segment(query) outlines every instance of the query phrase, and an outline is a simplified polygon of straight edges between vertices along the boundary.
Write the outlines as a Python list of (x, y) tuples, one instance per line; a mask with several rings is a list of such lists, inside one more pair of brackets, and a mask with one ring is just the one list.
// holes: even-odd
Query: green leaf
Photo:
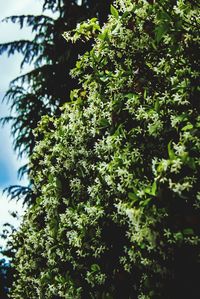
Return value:
[(140, 243), (140, 245), (139, 245), (141, 249), (145, 249), (146, 246), (145, 243)]
[(148, 187), (144, 189), (145, 193), (149, 195), (151, 195), (151, 191), (150, 187)]
[(185, 126), (180, 130), (184, 131), (188, 131), (193, 129), (193, 125), (191, 123)]
[(168, 145), (168, 152), (169, 158), (173, 160), (175, 158), (175, 154), (171, 146), (172, 142), (171, 140)]
[(157, 43), (159, 43), (167, 32), (168, 32), (169, 28), (169, 24), (167, 23), (162, 23), (158, 25), (155, 29), (155, 38)]
[(133, 99), (131, 98), (136, 99), (138, 98), (138, 95), (134, 93), (129, 93), (124, 96), (124, 97), (129, 99)]
[(149, 126), (149, 131), (150, 135), (153, 135), (157, 132), (158, 128), (157, 124), (154, 124)]
[(51, 174), (49, 174), (48, 177), (49, 182), (52, 183), (53, 183), (54, 179), (54, 176)]
[(36, 200), (37, 205), (40, 205), (43, 199), (42, 197), (38, 197)]
[(183, 234), (186, 235), (194, 235), (194, 232), (192, 228), (187, 228), (183, 230)]
[(151, 186), (146, 188), (144, 189), (146, 190), (144, 190), (146, 194), (154, 196), (156, 195), (157, 187), (157, 185), (155, 181), (152, 186), (151, 188)]
[(160, 106), (159, 99), (157, 99), (155, 103), (155, 109), (158, 114), (160, 111)]
[(138, 201), (139, 199), (136, 195), (135, 193), (129, 192), (128, 195), (129, 199), (130, 199), (134, 202)]
[(195, 170), (196, 168), (196, 166), (195, 159), (191, 157), (187, 157), (187, 164), (191, 169)]
[(182, 232), (176, 232), (178, 233), (174, 233), (176, 234), (174, 235), (176, 239), (177, 240), (181, 240), (179, 241), (183, 240), (183, 236)]
[(104, 31), (98, 35), (98, 39), (103, 40), (103, 41), (108, 40), (109, 36), (108, 33), (108, 29), (104, 29), (106, 30), (102, 30)]
[(152, 198), (147, 198), (146, 200), (142, 201), (141, 201), (139, 205), (141, 206), (145, 206), (144, 207), (148, 205), (150, 203), (151, 199)]
[(56, 186), (58, 191), (61, 191), (62, 190), (62, 186), (61, 182), (57, 177), (56, 179)]
[(151, 193), (154, 197), (156, 195), (157, 187), (157, 185), (155, 181), (154, 182), (152, 186)]
[(97, 264), (92, 264), (91, 266), (91, 270), (94, 272), (96, 272), (100, 271), (100, 266)]
[(123, 12), (122, 19), (126, 19), (130, 14), (129, 10), (128, 12), (127, 10), (124, 14)]
[(109, 121), (107, 119), (103, 118), (100, 120), (100, 127), (103, 128), (107, 127), (109, 125)]
[(110, 10), (112, 15), (117, 19), (119, 18), (119, 14), (116, 8), (112, 5), (111, 4)]

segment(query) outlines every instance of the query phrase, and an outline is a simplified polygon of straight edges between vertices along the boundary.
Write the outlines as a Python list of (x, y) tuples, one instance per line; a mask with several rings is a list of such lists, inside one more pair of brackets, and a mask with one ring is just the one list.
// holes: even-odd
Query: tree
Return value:
[(8, 261), (7, 263), (5, 259), (0, 259), (0, 293), (1, 299), (8, 299), (8, 292), (11, 287), (12, 278), (13, 272), (13, 270), (10, 265)]
[(199, 287), (200, 267), (199, 261), (200, 235), (199, 225), (200, 213), (199, 133), (200, 121), (199, 89), (197, 85), (199, 74), (199, 44), (198, 3), (191, 1), (139, 1), (119, 0), (116, 6), (111, 6), (111, 15), (107, 24), (101, 29), (96, 20), (78, 26), (77, 30), (65, 34), (66, 40), (74, 42), (96, 36), (93, 49), (79, 58), (71, 74), (79, 78), (80, 86), (71, 92), (71, 102), (63, 104), (61, 117), (44, 116), (35, 134), (38, 141), (32, 156), (32, 178), (38, 195), (34, 205), (28, 210), (21, 228), (14, 237), (14, 243), (19, 249), (14, 262), (17, 272), (12, 298), (18, 299), (37, 298), (53, 299), (68, 298), (106, 298), (157, 299), (198, 298), (200, 291)]
[(2, 299), (7, 299), (7, 297), (5, 287), (5, 264), (4, 264), (5, 262), (6, 261), (1, 259), (0, 262), (0, 294)]
[[(78, 55), (82, 53), (91, 47), (91, 43), (87, 43), (79, 42), (75, 47), (69, 42), (67, 45), (62, 36), (62, 33), (75, 27), (77, 23), (85, 19), (98, 15), (102, 24), (106, 20), (108, 13), (110, 2), (106, 0), (90, 1), (83, 1), (78, 5), (79, 1), (71, 0), (45, 0), (43, 3), (43, 12), (50, 10), (55, 16), (49, 17), (44, 14), (36, 16), (32, 15), (12, 16), (5, 19), (7, 21), (19, 24), (21, 28), (25, 26), (30, 26), (35, 35), (33, 40), (23, 40), (6, 43), (0, 45), (0, 54), (7, 52), (9, 56), (17, 52), (24, 54), (21, 66), (32, 63), (34, 66), (33, 70), (16, 78), (10, 83), (10, 87), (5, 96), (5, 100), (10, 103), (11, 112), (15, 112), (13, 116), (6, 117), (1, 120), (3, 124), (9, 122), (12, 124), (11, 131), (14, 138), (14, 148), (18, 153), (19, 157), (25, 155), (29, 157), (33, 150), (35, 143), (33, 132), (41, 118), (42, 115), (60, 115), (60, 109), (58, 108), (70, 98), (70, 90), (79, 84), (76, 79), (72, 79), (69, 75), (69, 71), (75, 64)], [(23, 198), (23, 202), (34, 202), (35, 198), (31, 188), (32, 183), (30, 180), (30, 186), (12, 186), (7, 189), (11, 198)], [(19, 170), (19, 177), (22, 177), (25, 173), (29, 174), (30, 170), (28, 163)]]
[[(3, 299), (9, 299), (8, 295), (13, 283), (13, 279), (15, 271), (15, 270), (11, 265), (12, 259), (14, 258), (16, 249), (11, 245), (13, 245), (11, 240), (10, 239), (11, 235), (15, 233), (16, 232), (16, 228), (12, 225), (9, 223), (4, 223), (2, 230), (0, 234), (0, 238), (3, 239), (6, 244), (6, 246), (4, 247), (0, 247), (0, 254), (2, 258), (0, 260), (0, 298)], [(11, 212), (11, 216), (18, 219), (19, 220), (17, 212), (13, 212), (12, 214)]]

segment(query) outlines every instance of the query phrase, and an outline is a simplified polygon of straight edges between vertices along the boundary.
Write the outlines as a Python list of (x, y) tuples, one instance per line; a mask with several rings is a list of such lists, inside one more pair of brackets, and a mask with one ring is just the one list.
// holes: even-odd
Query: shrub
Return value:
[(199, 37), (198, 2), (181, 0), (145, 1), (118, 0), (115, 6), (111, 6), (111, 15), (107, 24), (100, 28), (96, 19), (78, 26), (76, 30), (65, 34), (65, 38), (74, 42), (79, 39), (88, 39), (95, 36), (95, 43), (91, 51), (80, 57), (71, 75), (79, 78), (80, 88), (71, 92), (71, 102), (64, 105), (62, 114), (60, 118), (44, 117), (36, 133), (38, 140), (32, 159), (32, 175), (38, 195), (37, 202), (30, 208), (25, 217), (21, 228), (14, 237), (14, 246), (21, 246), (16, 255), (15, 266), (18, 272), (12, 295), (14, 299), (37, 298), (53, 299), (60, 298), (141, 298), (198, 298), (199, 290), (200, 209), (199, 154), (200, 145), (199, 138), (200, 119), (199, 114), (198, 61)]

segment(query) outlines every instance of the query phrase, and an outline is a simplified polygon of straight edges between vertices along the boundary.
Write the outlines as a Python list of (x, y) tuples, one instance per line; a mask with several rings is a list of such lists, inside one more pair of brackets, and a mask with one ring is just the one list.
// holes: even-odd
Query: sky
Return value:
[[(12, 137), (10, 134), (10, 126), (7, 125), (2, 128), (0, 126), (0, 233), (2, 232), (3, 224), (7, 222), (10, 223), (17, 228), (21, 220), (17, 220), (10, 215), (10, 212), (14, 211), (18, 211), (19, 215), (23, 215), (24, 208), (22, 207), (22, 203), (13, 201), (9, 201), (5, 194), (3, 194), (3, 189), (9, 186), (18, 184), (23, 185), (27, 185), (29, 179), (25, 178), (21, 181), (18, 180), (17, 173), (18, 168), (26, 163), (26, 159), (18, 160), (16, 154), (13, 150), (12, 143)], [(20, 29), (17, 24), (1, 22), (3, 18), (13, 15), (30, 14), (41, 14), (43, 1), (39, 0), (0, 0), (0, 43), (3, 43), (24, 38), (33, 38), (29, 28)], [(6, 116), (10, 115), (7, 103), (2, 103), (2, 99), (8, 87), (11, 80), (30, 69), (31, 66), (27, 67), (20, 71), (20, 65), (22, 56), (16, 54), (8, 58), (6, 54), (0, 55), (0, 117)], [(5, 246), (5, 241), (0, 238), (0, 246)]]

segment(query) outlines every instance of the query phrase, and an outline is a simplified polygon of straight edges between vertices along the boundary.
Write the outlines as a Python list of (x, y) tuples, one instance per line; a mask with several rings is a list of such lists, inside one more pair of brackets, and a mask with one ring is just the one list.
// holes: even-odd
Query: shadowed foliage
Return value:
[(60, 117), (44, 116), (34, 134), (38, 141), (31, 156), (32, 169), (31, 174), (37, 197), (34, 204), (27, 211), (20, 229), (13, 237), (13, 245), (18, 248), (14, 261), (16, 269), (16, 279), (10, 296), (14, 299), (44, 298), (50, 299), (198, 299), (200, 292), (200, 146), (199, 138), (200, 120), (199, 86), (198, 85), (200, 65), (199, 60), (200, 39), (199, 6), (192, 1), (180, 0), (145, 1), (116, 0), (116, 5), (111, 7), (111, 16), (102, 28), (94, 18), (80, 25), (76, 29), (64, 34), (68, 42), (79, 43), (83, 40), (94, 39), (93, 47), (77, 60), (75, 68), (71, 72), (71, 76), (79, 78), (79, 86), (71, 92), (71, 101), (64, 104)]

